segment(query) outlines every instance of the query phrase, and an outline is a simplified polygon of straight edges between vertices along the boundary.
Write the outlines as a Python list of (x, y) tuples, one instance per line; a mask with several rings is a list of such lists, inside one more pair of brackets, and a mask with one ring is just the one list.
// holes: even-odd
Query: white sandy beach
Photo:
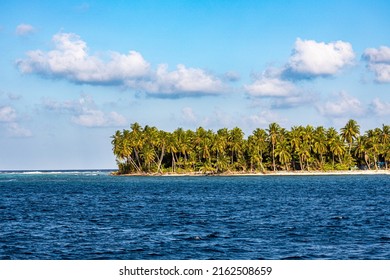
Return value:
[(164, 173), (162, 174), (158, 173), (148, 174), (144, 173), (124, 174), (119, 176), (162, 176), (166, 177), (185, 176), (311, 176), (342, 175), (390, 175), (390, 170), (352, 170), (350, 171), (278, 171), (274, 172), (272, 171), (268, 171), (264, 173), (260, 172), (229, 172), (217, 174), (206, 174), (199, 172), (175, 173)]

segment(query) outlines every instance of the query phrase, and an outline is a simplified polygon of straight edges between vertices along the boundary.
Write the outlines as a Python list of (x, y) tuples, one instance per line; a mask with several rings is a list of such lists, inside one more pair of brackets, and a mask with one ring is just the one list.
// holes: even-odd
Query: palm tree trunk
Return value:
[(128, 163), (129, 161), (138, 172), (141, 172), (141, 169), (140, 168), (136, 163), (130, 155), (127, 160), (128, 160)]
[(161, 172), (159, 173), (163, 172), (161, 170), (161, 166), (164, 155), (165, 145), (163, 145), (161, 153), (159, 160), (157, 171), (157, 172)]
[(275, 146), (272, 142), (272, 148), (273, 162), (273, 171), (276, 171), (275, 158), (275, 152), (274, 151), (275, 147), (273, 146)]
[(304, 171), (302, 170), (304, 170), (303, 163), (301, 156), (299, 156), (300, 170)]
[(136, 156), (137, 161), (139, 169), (141, 169), (141, 164), (138, 151), (135, 147), (134, 150), (134, 152)]
[(175, 160), (175, 156), (173, 152), (171, 152), (172, 158), (172, 172), (175, 172), (176, 167), (175, 169), (176, 164)]
[(369, 159), (367, 154), (365, 153), (364, 155), (364, 159), (368, 169), (370, 170), (370, 165), (368, 161), (368, 159)]

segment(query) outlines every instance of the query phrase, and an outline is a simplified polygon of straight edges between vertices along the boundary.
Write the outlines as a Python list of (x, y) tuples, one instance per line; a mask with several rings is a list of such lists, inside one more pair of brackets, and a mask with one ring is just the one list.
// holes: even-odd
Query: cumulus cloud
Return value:
[(244, 85), (244, 89), (249, 96), (253, 98), (267, 98), (271, 99), (271, 108), (287, 108), (296, 107), (307, 104), (315, 102), (315, 95), (306, 91), (302, 88), (298, 86), (293, 82), (289, 80), (286, 80), (281, 77), (282, 71), (281, 69), (273, 68), (269, 68), (260, 75), (261, 76), (256, 77), (253, 83), (248, 85)]
[(141, 81), (130, 81), (129, 86), (137, 88), (135, 87), (141, 88), (151, 95), (158, 95), (162, 97), (167, 96), (173, 96), (177, 95), (181, 96), (186, 95), (218, 94), (226, 90), (226, 88), (221, 80), (201, 69), (197, 68), (189, 68), (181, 64), (177, 65), (177, 69), (173, 71), (168, 71), (168, 65), (162, 64), (158, 66), (156, 73), (152, 76), (150, 80), (145, 82)]
[(75, 124), (82, 126), (89, 127), (109, 127), (122, 126), (127, 124), (126, 118), (122, 115), (114, 111), (109, 112), (105, 112), (99, 109), (95, 103), (92, 97), (88, 95), (85, 95), (76, 100), (67, 100), (60, 102), (50, 99), (44, 99), (42, 102), (43, 107), (47, 110), (52, 111), (59, 113), (71, 115), (71, 121)]
[(390, 102), (381, 101), (379, 98), (376, 98), (371, 102), (370, 107), (371, 112), (375, 114), (376, 115), (381, 116), (390, 115)]
[(59, 33), (53, 36), (54, 49), (47, 52), (40, 50), (28, 51), (26, 59), (21, 59), (16, 62), (17, 66), (22, 73), (29, 74), (37, 74), (47, 78), (52, 78), (65, 79), (74, 83), (98, 85), (115, 85), (124, 86), (135, 90), (162, 97), (196, 95), (221, 93), (227, 89), (221, 80), (208, 73), (204, 70), (197, 68), (190, 68), (180, 63), (174, 71), (168, 71), (168, 66), (163, 64), (158, 66), (156, 72), (152, 69), (150, 63), (147, 62), (139, 52), (131, 51), (127, 54), (123, 54), (116, 52), (108, 52), (108, 59), (104, 60), (99, 56), (90, 54), (86, 43), (78, 35), (71, 33)]
[(390, 48), (385, 46), (382, 46), (377, 49), (373, 48), (370, 48), (366, 49), (362, 57), (372, 63), (390, 63)]
[(21, 24), (16, 27), (16, 31), (15, 31), (18, 36), (25, 36), (30, 34), (34, 32), (35, 30), (35, 29), (32, 25), (26, 24)]
[(375, 80), (380, 83), (390, 83), (390, 47), (382, 46), (377, 49), (371, 48), (366, 49), (362, 56), (362, 57), (367, 63), (367, 68), (375, 74)]
[(149, 65), (138, 52), (131, 51), (127, 54), (122, 54), (111, 51), (109, 61), (104, 61), (97, 56), (89, 55), (86, 43), (80, 39), (78, 35), (70, 33), (58, 33), (53, 38), (55, 49), (48, 52), (44, 52), (40, 50), (30, 51), (27, 54), (27, 58), (23, 59), (17, 61), (17, 66), (22, 73), (34, 73), (49, 78), (63, 78), (75, 83), (102, 84), (120, 84), (127, 79), (137, 79), (147, 76), (149, 71)]
[(287, 97), (292, 93), (298, 91), (295, 85), (289, 81), (283, 80), (277, 77), (270, 77), (264, 76), (254, 81), (251, 85), (244, 85), (244, 89), (250, 96), (255, 97)]
[(323, 42), (317, 42), (313, 40), (304, 40), (297, 38), (292, 54), (284, 71), (285, 77), (301, 79), (304, 78), (312, 78), (322, 76), (329, 76), (337, 74), (341, 69), (354, 63), (355, 54), (350, 43), (341, 41), (327, 43)]
[(244, 86), (245, 92), (251, 97), (272, 98), (271, 108), (290, 108), (312, 103), (316, 100), (317, 96), (307, 91), (299, 84), (299, 80), (330, 76), (337, 74), (342, 69), (347, 66), (353, 64), (355, 56), (351, 44), (341, 41), (327, 43), (310, 40), (304, 40), (297, 38), (293, 52), (287, 64), (282, 67), (269, 67), (250, 84)]
[(264, 72), (259, 75), (254, 75), (254, 79), (253, 83), (248, 85), (244, 85), (244, 88), (247, 94), (252, 97), (286, 97), (296, 93), (298, 89), (295, 84), (290, 81), (286, 80), (282, 78), (282, 69), (273, 67), (268, 67)]
[(338, 94), (338, 95), (333, 97), (332, 100), (329, 100), (322, 104), (317, 106), (318, 111), (323, 115), (329, 117), (349, 117), (360, 116), (364, 114), (365, 110), (361, 102), (356, 98), (350, 95), (343, 91)]

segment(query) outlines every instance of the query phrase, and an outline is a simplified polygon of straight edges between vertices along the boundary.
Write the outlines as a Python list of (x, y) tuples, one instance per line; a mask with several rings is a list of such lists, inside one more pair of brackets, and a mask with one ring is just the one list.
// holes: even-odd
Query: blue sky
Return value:
[(29, 169), (76, 169), (115, 168), (115, 160), (111, 151), (110, 136), (136, 122), (170, 131), (179, 127), (194, 129), (200, 126), (214, 130), (224, 127), (232, 128), (239, 125), (248, 136), (256, 127), (265, 128), (273, 121), (288, 129), (295, 125), (310, 125), (340, 128), (351, 118), (357, 120), (363, 131), (390, 123), (390, 1), (221, 1), (169, 1), (132, 0), (126, 1), (0, 1), (0, 170)]

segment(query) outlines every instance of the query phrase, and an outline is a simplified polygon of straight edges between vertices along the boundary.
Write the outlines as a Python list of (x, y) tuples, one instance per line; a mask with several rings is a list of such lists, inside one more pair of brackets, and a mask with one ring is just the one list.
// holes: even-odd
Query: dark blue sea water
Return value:
[(0, 259), (390, 259), (390, 181), (388, 175), (352, 176), (279, 176), (217, 177), (114, 177), (105, 172), (67, 172), (63, 173), (0, 173)]

